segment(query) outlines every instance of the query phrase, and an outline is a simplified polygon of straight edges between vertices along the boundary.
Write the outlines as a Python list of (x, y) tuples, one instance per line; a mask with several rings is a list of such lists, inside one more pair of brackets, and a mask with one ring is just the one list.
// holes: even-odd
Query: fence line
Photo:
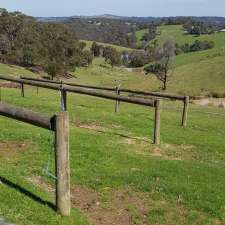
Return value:
[(90, 90), (86, 88), (75, 87), (71, 87), (67, 85), (49, 83), (45, 82), (34, 81), (26, 80), (18, 78), (0, 75), (0, 79), (18, 83), (25, 85), (35, 86), (36, 87), (40, 87), (48, 89), (57, 90), (69, 92), (86, 95), (103, 98), (105, 99), (116, 100), (123, 102), (141, 105), (155, 107), (155, 104), (156, 100), (150, 100), (125, 96), (117, 96), (113, 94), (98, 91), (92, 90)]
[[(55, 81), (44, 79), (33, 78), (21, 76), (21, 79), (26, 80), (38, 81), (47, 83), (51, 83), (55, 84), (72, 86), (77, 87), (81, 87), (91, 89), (102, 90), (106, 91), (115, 92), (116, 96), (120, 96), (122, 93), (137, 94), (135, 95), (151, 96), (156, 98), (156, 99), (160, 98), (165, 99), (182, 101), (183, 103), (182, 122), (182, 126), (187, 126), (188, 107), (189, 105), (189, 96), (184, 96), (166, 93), (152, 92), (141, 91), (122, 88), (120, 86), (114, 87), (116, 88), (103, 87), (87, 85), (82, 85), (66, 82)], [(118, 98), (115, 103), (115, 112), (119, 111), (120, 102), (121, 102)]]
[(36, 126), (44, 128), (48, 130), (53, 130), (55, 133), (55, 159), (56, 167), (55, 171), (56, 177), (56, 196), (55, 194), (56, 201), (56, 205), (58, 213), (64, 216), (69, 216), (71, 208), (70, 189), (70, 179), (69, 156), (69, 117), (67, 112), (60, 112), (49, 118), (37, 113), (13, 106), (0, 103), (0, 115), (30, 124)]
[[(156, 111), (157, 109), (157, 113), (155, 113), (155, 120), (154, 135), (154, 139), (153, 139), (155, 144), (160, 144), (159, 140), (160, 140), (160, 128), (159, 129), (160, 123), (160, 118), (158, 115), (160, 112), (160, 103), (159, 105), (160, 100), (158, 99), (154, 100), (150, 100), (125, 96), (118, 96), (114, 94), (107, 93), (80, 87), (72, 87), (67, 85), (50, 83), (23, 79), (11, 77), (0, 75), (0, 79), (9, 81), (19, 83), (22, 85), (26, 85), (25, 84), (37, 87), (40, 87), (48, 89), (56, 90), (60, 90), (61, 94), (61, 106), (62, 110), (67, 110), (67, 92), (69, 92), (98, 97), (106, 99), (115, 100), (119, 102), (123, 102), (140, 105), (147, 106), (155, 108)], [(158, 117), (159, 119), (156, 118)]]

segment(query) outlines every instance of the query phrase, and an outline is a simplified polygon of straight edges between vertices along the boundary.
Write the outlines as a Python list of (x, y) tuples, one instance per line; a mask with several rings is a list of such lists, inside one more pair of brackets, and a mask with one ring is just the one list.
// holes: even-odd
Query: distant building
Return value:
[(225, 29), (221, 29), (223, 30), (220, 30), (220, 32), (225, 32)]

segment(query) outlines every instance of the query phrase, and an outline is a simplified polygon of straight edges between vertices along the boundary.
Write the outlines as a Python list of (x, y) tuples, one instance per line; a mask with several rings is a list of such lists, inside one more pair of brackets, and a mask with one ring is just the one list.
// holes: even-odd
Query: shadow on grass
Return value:
[(26, 195), (26, 196), (40, 204), (47, 206), (53, 210), (56, 211), (56, 206), (52, 203), (48, 201), (46, 201), (39, 197), (34, 194), (28, 190), (26, 190), (26, 189), (22, 187), (17, 184), (16, 184), (1, 176), (0, 177), (0, 182), (5, 185), (12, 189), (14, 189), (22, 194)]

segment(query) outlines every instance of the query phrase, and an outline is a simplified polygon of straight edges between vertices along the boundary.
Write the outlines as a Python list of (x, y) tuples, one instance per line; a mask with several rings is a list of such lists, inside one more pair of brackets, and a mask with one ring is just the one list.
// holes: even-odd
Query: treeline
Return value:
[(137, 40), (135, 34), (136, 29), (137, 31), (137, 27), (136, 23), (127, 22), (118, 20), (110, 19), (98, 18), (94, 19), (88, 19), (72, 18), (63, 22), (75, 32), (79, 39), (88, 40), (92, 41), (108, 43), (131, 48), (136, 48), (136, 42)]
[[(153, 62), (160, 51), (163, 52), (162, 48), (156, 40), (150, 45), (149, 45), (144, 49), (140, 50), (126, 51), (120, 52), (116, 50), (116, 49), (110, 46), (106, 47), (95, 42), (94, 41), (91, 47), (91, 52), (94, 57), (104, 57), (106, 62), (113, 66), (112, 67), (116, 65), (123, 65), (127, 67), (135, 68), (137, 67), (141, 67), (149, 63)], [(214, 48), (214, 42), (212, 41), (203, 41), (197, 40), (193, 43), (186, 43), (183, 45), (179, 45), (176, 43), (174, 43), (174, 55), (177, 55), (192, 52), (201, 51), (209, 49)]]
[(215, 24), (199, 22), (199, 21), (190, 20), (183, 24), (183, 26), (184, 28), (188, 34), (195, 35), (199, 36), (203, 34), (212, 34), (216, 31), (221, 29), (221, 27), (220, 26), (216, 26)]
[(79, 41), (75, 34), (69, 28), (62, 24), (58, 23), (44, 23), (38, 22), (33, 18), (25, 15), (19, 12), (10, 13), (5, 10), (0, 10), (0, 61), (4, 63), (10, 63), (28, 67), (35, 67), (48, 72), (52, 77), (58, 74), (62, 75), (67, 73), (67, 71), (74, 71), (76, 67), (83, 66), (88, 66), (92, 61), (92, 55), (89, 51), (85, 50), (85, 44)]
[(225, 24), (225, 19), (223, 18), (224, 19), (205, 17), (206, 18), (202, 17), (198, 18), (199, 17), (171, 17), (167, 18), (162, 18), (161, 21), (158, 21), (157, 25), (182, 25), (187, 34), (199, 36), (205, 34), (212, 34), (224, 28)]
[(195, 42), (191, 44), (187, 43), (184, 43), (186, 44), (179, 46), (180, 45), (176, 44), (176, 52), (177, 56), (179, 54), (192, 52), (201, 51), (214, 48), (215, 45), (213, 41), (209, 41), (205, 40), (205, 41), (196, 40)]

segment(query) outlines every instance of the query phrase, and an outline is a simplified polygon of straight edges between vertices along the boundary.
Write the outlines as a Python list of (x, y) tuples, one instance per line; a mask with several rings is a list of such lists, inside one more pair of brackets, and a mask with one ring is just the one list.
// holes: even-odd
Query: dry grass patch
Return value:
[(9, 159), (11, 159), (13, 157), (14, 160), (17, 156), (18, 158), (18, 153), (19, 153), (25, 150), (30, 144), (28, 143), (23, 142), (7, 141), (3, 141), (1, 142), (0, 143), (0, 158)]
[(175, 160), (179, 161), (184, 160), (198, 160), (201, 158), (197, 151), (196, 152), (195, 146), (181, 144), (183, 145), (167, 144), (162, 144), (159, 146), (153, 145), (151, 140), (150, 140), (146, 138), (137, 138), (133, 137), (135, 138), (122, 138), (119, 142), (120, 144), (128, 146), (128, 152), (146, 156), (162, 158), (162, 159), (171, 160)]
[(77, 121), (73, 121), (72, 124), (74, 124), (76, 127), (85, 129), (90, 130), (96, 131), (99, 132), (107, 132), (108, 130), (108, 128), (104, 127), (101, 123), (95, 122), (85, 122)]

